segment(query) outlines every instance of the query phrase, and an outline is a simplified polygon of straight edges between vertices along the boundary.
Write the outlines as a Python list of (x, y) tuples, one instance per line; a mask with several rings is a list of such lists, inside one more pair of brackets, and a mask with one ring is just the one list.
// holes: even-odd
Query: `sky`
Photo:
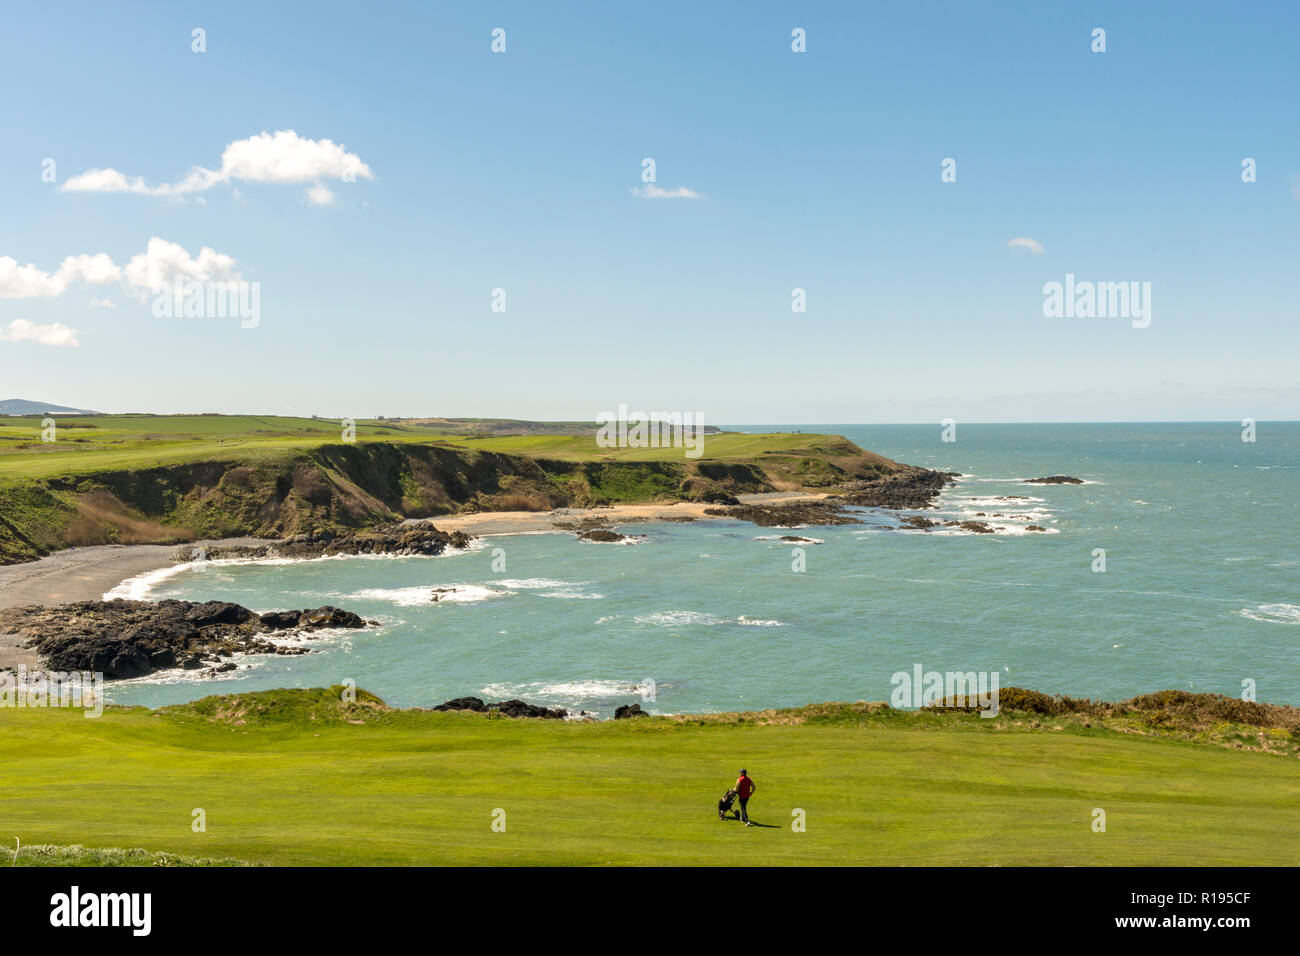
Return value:
[[(65, 3), (12, 10), (0, 38), (0, 79), (10, 94), (0, 115), (0, 395), (110, 411), (588, 419), (618, 408), (699, 412), (707, 423), (1300, 419), (1300, 104), (1300, 5), (1195, 3), (565, 3)], [(1044, 287), (1074, 279), (1149, 287), (1149, 325), (1121, 316), (1046, 316)], [(256, 303), (256, 319), (169, 311), (162, 292), (180, 276), (185, 290), (233, 280)]]

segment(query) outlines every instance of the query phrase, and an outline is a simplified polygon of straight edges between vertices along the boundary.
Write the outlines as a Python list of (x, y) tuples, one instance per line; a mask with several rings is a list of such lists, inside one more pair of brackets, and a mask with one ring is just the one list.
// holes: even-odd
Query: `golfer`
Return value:
[(756, 789), (756, 784), (747, 774), (747, 770), (743, 768), (739, 772), (739, 776), (734, 787), (738, 796), (742, 820), (747, 827), (753, 825), (749, 820), (747, 813), (747, 802)]

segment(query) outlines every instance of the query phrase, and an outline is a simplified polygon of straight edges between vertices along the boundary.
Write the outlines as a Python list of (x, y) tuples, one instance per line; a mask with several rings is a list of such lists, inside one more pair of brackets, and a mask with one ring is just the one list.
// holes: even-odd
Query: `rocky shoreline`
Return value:
[(935, 471), (919, 468), (906, 468), (878, 479), (845, 483), (839, 492), (815, 501), (803, 501), (785, 504), (743, 504), (705, 509), (705, 515), (750, 521), (762, 527), (789, 528), (812, 525), (828, 526), (863, 523), (849, 508), (870, 508), (896, 510), (922, 510), (936, 507), (935, 500), (946, 486), (955, 482), (961, 473)]
[(261, 614), (229, 601), (117, 601), (88, 601), (52, 606), (29, 606), (0, 609), (0, 633), (20, 634), (26, 647), (35, 653), (43, 669), (56, 672), (99, 672), (107, 678), (133, 678), (168, 669), (203, 671), (205, 676), (232, 670), (236, 666), (231, 658), (238, 654), (300, 655), (310, 652), (306, 647), (269, 641), (266, 636), (295, 639), (326, 628), (360, 629), (370, 624), (352, 612), (326, 605), (315, 609), (275, 611)]
[[(584, 710), (574, 714), (563, 708), (551, 708), (530, 704), (518, 699), (513, 699), (489, 704), (479, 697), (468, 696), (449, 700), (431, 709), (438, 712), (455, 711), (465, 711), (488, 715), (496, 713), (506, 717), (521, 718), (597, 720), (597, 716)], [(618, 720), (652, 716), (641, 708), (639, 703), (616, 707), (613, 719)]]
[(187, 546), (176, 550), (175, 561), (182, 562), (201, 560), (286, 558), (303, 559), (349, 555), (439, 556), (449, 549), (463, 550), (469, 546), (473, 537), (462, 531), (444, 532), (431, 525), (399, 525), (351, 532), (318, 531), (256, 545), (202, 548)]

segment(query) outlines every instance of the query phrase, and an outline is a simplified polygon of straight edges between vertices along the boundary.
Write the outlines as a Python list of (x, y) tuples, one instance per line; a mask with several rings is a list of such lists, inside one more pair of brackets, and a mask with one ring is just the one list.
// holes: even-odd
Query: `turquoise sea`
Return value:
[[(1255, 442), (1243, 442), (1240, 424), (959, 425), (955, 442), (942, 442), (940, 426), (746, 426), (737, 430), (835, 432), (898, 461), (964, 473), (941, 498), (940, 516), (1021, 515), (986, 519), (1005, 530), (998, 534), (898, 531), (893, 513), (864, 512), (870, 524), (785, 531), (729, 522), (637, 524), (623, 530), (644, 535), (635, 545), (586, 544), (565, 533), (481, 537), (472, 551), (435, 558), (340, 558), (288, 563), (214, 564), (127, 583), (117, 594), (235, 601), (259, 610), (334, 604), (382, 621), (381, 629), (322, 635), (302, 657), (250, 657), (218, 680), (173, 672), (110, 685), (113, 702), (155, 706), (220, 693), (353, 681), (397, 706), (427, 706), (464, 694), (586, 709), (607, 717), (623, 702), (666, 713), (765, 708), (831, 700), (887, 700), (897, 671), (998, 671), (1002, 685), (1114, 699), (1170, 687), (1240, 696), (1244, 680), (1254, 680), (1259, 700), (1300, 705), (1300, 542), (1296, 481), (1300, 475), (1300, 423), (1259, 423)], [(1021, 479), (1056, 474), (1083, 477), (1083, 486), (1026, 486)], [(776, 536), (791, 533), (817, 539), (799, 554)], [(432, 587), (459, 587), (450, 600), (430, 602)], [(1105, 572), (1096, 571), (1095, 549), (1105, 550)]]

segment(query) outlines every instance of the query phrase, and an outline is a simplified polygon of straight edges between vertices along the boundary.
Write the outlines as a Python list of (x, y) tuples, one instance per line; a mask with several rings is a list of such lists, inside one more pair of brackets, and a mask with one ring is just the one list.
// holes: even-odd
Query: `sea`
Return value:
[[(905, 686), (899, 674), (996, 674), (999, 686), (1112, 700), (1173, 688), (1300, 706), (1300, 422), (1152, 424), (755, 425), (731, 430), (836, 433), (891, 459), (963, 475), (942, 493), (931, 519), (988, 521), (993, 535), (944, 526), (926, 531), (899, 528), (900, 512), (860, 509), (861, 525), (780, 529), (727, 520), (626, 525), (631, 544), (589, 543), (565, 533), (480, 536), (469, 550), (436, 557), (342, 557), (299, 561), (211, 562), (168, 569), (122, 583), (109, 596), (234, 601), (260, 611), (334, 604), (379, 622), (376, 628), (313, 634), (306, 656), (247, 656), (234, 671), (211, 677), (173, 670), (109, 685), (111, 703), (158, 706), (221, 693), (352, 683), (399, 707), (429, 707), (455, 697), (513, 698), (608, 719), (624, 703), (673, 714), (778, 708), (828, 701), (889, 700)], [(1025, 485), (1028, 478), (1061, 474), (1082, 478), (1079, 485)]]

